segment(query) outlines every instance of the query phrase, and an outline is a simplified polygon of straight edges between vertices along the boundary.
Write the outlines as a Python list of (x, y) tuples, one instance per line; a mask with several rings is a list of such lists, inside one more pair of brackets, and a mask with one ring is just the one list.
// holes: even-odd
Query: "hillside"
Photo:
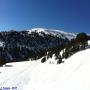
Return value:
[(36, 60), (34, 59), (38, 59), (45, 55), (47, 49), (52, 48), (63, 45), (64, 46), (66, 45), (71, 38), (75, 38), (76, 35), (72, 33), (67, 33), (63, 31), (50, 29), (46, 30), (48, 29), (39, 28), (35, 28), (33, 29), (21, 31), (17, 31), (13, 30), (5, 32), (0, 32), (0, 58), (1, 60), (5, 60), (7, 62), (25, 61), (26, 61), (30, 58)]
[(9, 63), (5, 65), (7, 66), (1, 67), (0, 68), (0, 88), (6, 87), (10, 88), (14, 87), (15, 89), (13, 90), (90, 90), (90, 78), (89, 80), (90, 74), (90, 49), (85, 50), (81, 51), (80, 51), (69, 58), (63, 63), (57, 65), (55, 64), (48, 64), (47, 62), (42, 64), (41, 64), (40, 60), (36, 61), (19, 62), (15, 63)]

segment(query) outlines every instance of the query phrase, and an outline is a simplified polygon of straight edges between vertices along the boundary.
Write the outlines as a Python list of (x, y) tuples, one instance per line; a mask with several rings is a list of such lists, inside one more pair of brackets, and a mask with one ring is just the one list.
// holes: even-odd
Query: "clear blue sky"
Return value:
[(83, 32), (90, 33), (90, 0), (0, 0), (0, 30), (8, 30), (12, 29), (21, 30), (27, 29), (35, 27), (49, 28), (58, 29), (63, 29), (64, 31), (71, 32)]

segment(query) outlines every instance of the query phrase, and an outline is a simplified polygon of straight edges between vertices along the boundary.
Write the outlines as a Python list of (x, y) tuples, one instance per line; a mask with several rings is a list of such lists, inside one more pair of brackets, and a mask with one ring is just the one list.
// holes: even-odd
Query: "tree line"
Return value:
[[(88, 44), (88, 40), (90, 40), (90, 35), (89, 37), (86, 33), (82, 32), (82, 33), (77, 34), (76, 38), (71, 39), (66, 45), (62, 45), (52, 48), (51, 47), (48, 51), (48, 55), (47, 53), (46, 57), (49, 57), (47, 58), (44, 57), (41, 62), (46, 62), (44, 61), (48, 60), (48, 58), (52, 58), (52, 55), (55, 54), (57, 60), (57, 64), (59, 64), (63, 62), (62, 60), (65, 59), (69, 58), (71, 56), (77, 52), (83, 50), (85, 50), (87, 48)], [(62, 55), (60, 55), (60, 52), (63, 51)]]

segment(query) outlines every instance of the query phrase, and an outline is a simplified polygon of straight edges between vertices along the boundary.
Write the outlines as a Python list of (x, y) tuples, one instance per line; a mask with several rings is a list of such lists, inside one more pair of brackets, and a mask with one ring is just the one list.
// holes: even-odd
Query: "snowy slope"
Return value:
[(68, 33), (61, 30), (51, 29), (39, 28), (34, 28), (26, 31), (28, 31), (28, 34), (32, 34), (30, 33), (35, 32), (39, 34), (39, 35), (43, 35), (42, 32), (46, 34), (49, 34), (60, 37), (65, 38), (71, 39), (76, 37), (76, 34), (74, 33)]
[(18, 88), (14, 90), (90, 90), (90, 58), (90, 49), (86, 49), (88, 50), (78, 52), (68, 59), (63, 63), (59, 65), (53, 64), (44, 63), (42, 64), (41, 65), (40, 60), (36, 61), (31, 61), (14, 63), (6, 64), (8, 65), (12, 65), (12, 67), (0, 67), (0, 87), (16, 87)]
[[(90, 69), (89, 71), (90, 67), (90, 49), (88, 50), (82, 51), (77, 53), (77, 54), (74, 55), (70, 58), (64, 63), (63, 63), (60, 65), (51, 65), (51, 66), (47, 64), (43, 65), (41, 65), (35, 69), (32, 73), (30, 77), (31, 77), (32, 81), (31, 79), (32, 83), (30, 81), (29, 84), (23, 89), (25, 90), (26, 87), (26, 90), (30, 90), (28, 89), (32, 90), (90, 90)], [(33, 85), (33, 88), (32, 89), (29, 87), (32, 87)]]
[[(29, 80), (29, 75), (34, 68), (39, 64), (40, 64), (40, 63), (39, 59), (37, 62), (35, 61), (30, 62), (32, 61), (21, 62), (11, 63), (6, 64), (6, 66), (2, 67), (0, 67), (0, 89), (2, 88), (7, 88), (7, 87), (11, 89), (9, 90), (12, 90), (13, 87), (17, 88), (13, 90), (22, 90), (23, 86), (23, 85), (27, 84), (30, 79)], [(3, 90), (5, 89), (1, 89)]]

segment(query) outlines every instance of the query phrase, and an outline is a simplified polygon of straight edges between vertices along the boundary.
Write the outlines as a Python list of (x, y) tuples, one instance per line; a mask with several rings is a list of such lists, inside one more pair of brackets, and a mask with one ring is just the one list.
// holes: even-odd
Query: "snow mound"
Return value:
[(88, 40), (88, 45), (90, 45), (90, 40)]

